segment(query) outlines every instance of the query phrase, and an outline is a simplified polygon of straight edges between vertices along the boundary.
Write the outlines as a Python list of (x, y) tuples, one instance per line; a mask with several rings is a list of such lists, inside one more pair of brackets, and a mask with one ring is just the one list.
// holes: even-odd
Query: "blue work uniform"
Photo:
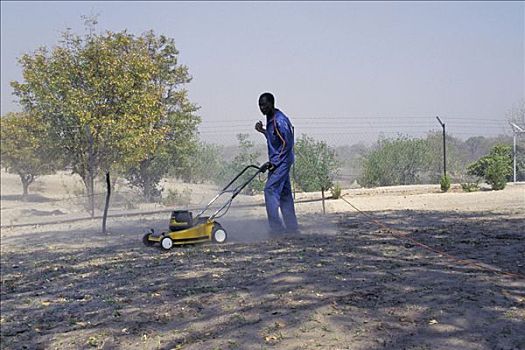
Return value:
[[(289, 173), (294, 160), (294, 154), (293, 150), (294, 140), (293, 130), (290, 120), (280, 110), (276, 109), (273, 118), (267, 118), (266, 130), (265, 134), (267, 141), (269, 160), (276, 168), (269, 172), (264, 191), (266, 207), (271, 232), (277, 233), (285, 231), (290, 232), (294, 232), (298, 230), (298, 225), (296, 217)], [(279, 208), (280, 208), (283, 220), (279, 217)]]

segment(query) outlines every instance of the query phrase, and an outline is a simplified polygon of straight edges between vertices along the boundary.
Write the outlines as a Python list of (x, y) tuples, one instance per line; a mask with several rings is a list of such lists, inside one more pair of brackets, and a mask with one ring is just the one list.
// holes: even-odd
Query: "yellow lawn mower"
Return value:
[[(233, 200), (256, 176), (267, 171), (271, 167), (271, 163), (266, 163), (260, 166), (252, 165), (247, 166), (207, 204), (205, 208), (203, 209), (194, 217), (192, 212), (187, 210), (178, 210), (172, 211), (169, 226), (169, 231), (156, 233), (152, 229), (143, 236), (143, 243), (147, 246), (152, 246), (159, 242), (161, 248), (165, 250), (169, 250), (175, 245), (191, 244), (205, 242), (210, 240), (216, 243), (224, 243), (227, 238), (227, 231), (215, 220), (225, 215), (230, 207)], [(227, 193), (231, 193), (231, 197), (216, 211), (210, 216), (202, 216), (220, 196)], [(258, 170), (245, 182), (234, 188), (232, 184), (250, 168), (254, 168)]]

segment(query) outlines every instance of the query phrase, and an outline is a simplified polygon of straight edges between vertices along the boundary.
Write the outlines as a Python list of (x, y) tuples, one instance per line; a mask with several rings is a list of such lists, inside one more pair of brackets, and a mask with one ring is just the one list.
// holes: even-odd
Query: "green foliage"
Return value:
[(450, 189), (451, 183), (450, 177), (447, 175), (443, 175), (440, 180), (440, 185), (441, 191), (446, 192)]
[(468, 174), (484, 178), (487, 183), (491, 186), (493, 190), (500, 190), (505, 188), (508, 178), (512, 173), (512, 150), (510, 146), (501, 144), (494, 146), (488, 155), (481, 158), (477, 161), (471, 164), (468, 168)]
[[(228, 183), (248, 165), (259, 165), (260, 152), (255, 151), (253, 142), (249, 140), (249, 135), (240, 133), (236, 135), (239, 142), (239, 151), (238, 153), (231, 162), (224, 162), (221, 170), (218, 174), (215, 181), (218, 185), (222, 186)], [(245, 188), (242, 193), (250, 195), (261, 192), (264, 188), (265, 182), (262, 178), (262, 176), (258, 176), (249, 184)], [(234, 183), (233, 186), (244, 183), (253, 175), (255, 170), (250, 169)]]
[(479, 179), (475, 181), (470, 181), (463, 183), (461, 183), (461, 187), (464, 192), (472, 192), (479, 191)]
[(158, 187), (160, 181), (169, 168), (169, 157), (166, 153), (159, 150), (155, 156), (151, 156), (127, 168), (124, 174), (130, 185), (141, 190), (144, 200), (149, 202), (161, 200), (162, 189)]
[(162, 202), (164, 205), (171, 206), (188, 206), (191, 201), (191, 196), (192, 192), (191, 189), (186, 188), (181, 191), (179, 191), (175, 189), (173, 190), (169, 189), (168, 191), (168, 195), (164, 198), (163, 197)]
[(188, 154), (187, 161), (179, 167), (177, 167), (176, 176), (187, 182), (196, 183), (202, 183), (217, 178), (222, 170), (223, 162), (220, 148), (216, 145), (199, 142), (194, 152)]
[(358, 183), (366, 187), (415, 184), (420, 182), (420, 175), (426, 171), (432, 158), (431, 150), (427, 142), (422, 139), (411, 139), (400, 136), (394, 139), (380, 139), (375, 147), (364, 157), (363, 166), (363, 173)]
[(144, 35), (149, 54), (158, 69), (153, 78), (153, 82), (161, 90), (161, 102), (165, 112), (158, 123), (154, 124), (153, 128), (159, 130), (166, 130), (166, 132), (151, 151), (146, 153), (143, 159), (136, 163), (131, 164), (124, 175), (132, 185), (141, 189), (146, 200), (151, 201), (160, 199), (162, 190), (157, 186), (164, 175), (171, 173), (180, 178), (179, 172), (188, 167), (198, 146), (197, 133), (197, 126), (200, 122), (200, 118), (194, 114), (199, 107), (190, 103), (187, 96), (187, 91), (181, 88), (181, 85), (191, 82), (187, 67), (178, 64), (178, 53), (173, 39), (162, 36), (156, 37), (153, 32), (149, 32)]
[[(93, 180), (101, 170), (107, 171), (117, 168), (124, 170), (130, 167), (131, 178), (143, 177), (137, 184), (148, 184), (143, 188), (146, 197), (155, 193), (156, 177), (149, 174), (164, 170), (165, 155), (179, 156), (179, 149), (184, 149), (193, 138), (187, 136), (194, 131), (199, 120), (192, 114), (197, 108), (188, 102), (186, 91), (177, 87), (190, 81), (187, 68), (177, 64), (177, 52), (172, 40), (163, 36), (157, 37), (151, 32), (138, 36), (125, 32), (96, 34), (91, 29), (89, 34), (82, 36), (66, 31), (58, 45), (52, 49), (40, 48), (33, 53), (23, 55), (19, 61), (23, 70), (23, 82), (11, 82), (15, 92), (25, 109), (38, 113), (49, 128), (50, 139), (60, 149), (58, 153), (84, 181), (88, 194), (93, 194)], [(141, 171), (149, 167), (154, 167), (145, 174)], [(153, 193), (146, 193), (150, 188)]]
[(313, 138), (303, 134), (299, 140), (295, 143), (295, 183), (300, 189), (306, 192), (325, 190), (332, 188), (334, 178), (337, 174), (340, 164), (336, 157), (335, 150), (322, 141), (317, 141)]
[(335, 183), (331, 189), (332, 197), (334, 199), (339, 199), (341, 196), (342, 189), (340, 185), (337, 183)]
[(23, 197), (27, 197), (29, 185), (40, 175), (51, 174), (59, 167), (58, 163), (53, 161), (49, 156), (52, 152), (52, 144), (48, 142), (46, 125), (35, 114), (27, 113), (9, 113), (1, 118), (0, 136), (1, 144), (1, 158), (2, 166), (6, 168), (9, 172), (19, 174), (23, 188)]

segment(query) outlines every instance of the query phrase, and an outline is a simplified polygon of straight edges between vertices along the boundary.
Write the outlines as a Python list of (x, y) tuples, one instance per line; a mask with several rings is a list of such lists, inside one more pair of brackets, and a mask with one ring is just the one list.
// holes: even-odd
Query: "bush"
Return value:
[(491, 186), (493, 190), (500, 190), (504, 189), (509, 178), (512, 173), (512, 154), (511, 147), (507, 145), (496, 145), (490, 152), (488, 156), (484, 156), (474, 163), (471, 164), (468, 168), (468, 174), (477, 176), (485, 179), (486, 182)]
[(505, 188), (507, 181), (507, 177), (510, 173), (510, 171), (507, 171), (507, 161), (501, 157), (498, 157), (489, 165), (486, 171), (485, 178), (487, 182), (491, 186), (493, 190), (501, 190)]
[(323, 141), (318, 141), (313, 138), (303, 134), (297, 141), (295, 145), (295, 169), (294, 178), (295, 183), (302, 191), (309, 192), (325, 190), (332, 188), (333, 184), (333, 180), (339, 171), (340, 164), (336, 156), (335, 150)]
[(185, 188), (180, 193), (177, 189), (173, 190), (169, 189), (166, 198), (163, 198), (162, 203), (167, 206), (181, 205), (186, 206), (190, 204), (191, 200), (191, 193), (192, 193), (191, 189)]
[(412, 139), (401, 136), (394, 138), (388, 138), (380, 139), (377, 144), (363, 159), (363, 172), (358, 182), (365, 187), (403, 185), (415, 184), (420, 183), (420, 175), (428, 170), (428, 165), (431, 161), (432, 153), (427, 142), (421, 139)]
[(472, 182), (461, 183), (461, 187), (464, 192), (474, 192), (479, 190), (479, 180)]
[(337, 182), (331, 189), (332, 197), (333, 199), (337, 199), (341, 197), (342, 188), (341, 187)]
[[(225, 162), (222, 164), (222, 168), (214, 179), (216, 184), (221, 187), (227, 184), (247, 166), (252, 164), (256, 165), (260, 162), (258, 160), (261, 156), (260, 152), (256, 151), (254, 143), (249, 140), (249, 134), (237, 134), (237, 138), (239, 142), (239, 151), (238, 153), (231, 162)], [(265, 186), (266, 176), (260, 175), (252, 180), (242, 191), (243, 194), (252, 195), (262, 192)], [(232, 184), (232, 189), (247, 181), (251, 178), (256, 171), (253, 169), (249, 169), (239, 178)]]
[(450, 177), (447, 175), (443, 175), (442, 177), (441, 175), (440, 183), (441, 191), (446, 192), (450, 189), (451, 183)]

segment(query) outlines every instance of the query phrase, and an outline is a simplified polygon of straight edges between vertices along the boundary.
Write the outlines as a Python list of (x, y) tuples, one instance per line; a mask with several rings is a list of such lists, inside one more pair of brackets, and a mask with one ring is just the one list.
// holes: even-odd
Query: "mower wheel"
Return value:
[(216, 243), (223, 243), (226, 241), (227, 237), (227, 233), (225, 229), (218, 223), (216, 222), (214, 225), (212, 232), (212, 240)]
[(144, 245), (149, 247), (153, 246), (155, 242), (149, 240), (149, 238), (151, 234), (152, 233), (146, 233), (143, 237), (143, 241)]
[(162, 238), (160, 242), (162, 249), (166, 250), (170, 250), (173, 246), (173, 242), (171, 238), (167, 236), (166, 236)]

